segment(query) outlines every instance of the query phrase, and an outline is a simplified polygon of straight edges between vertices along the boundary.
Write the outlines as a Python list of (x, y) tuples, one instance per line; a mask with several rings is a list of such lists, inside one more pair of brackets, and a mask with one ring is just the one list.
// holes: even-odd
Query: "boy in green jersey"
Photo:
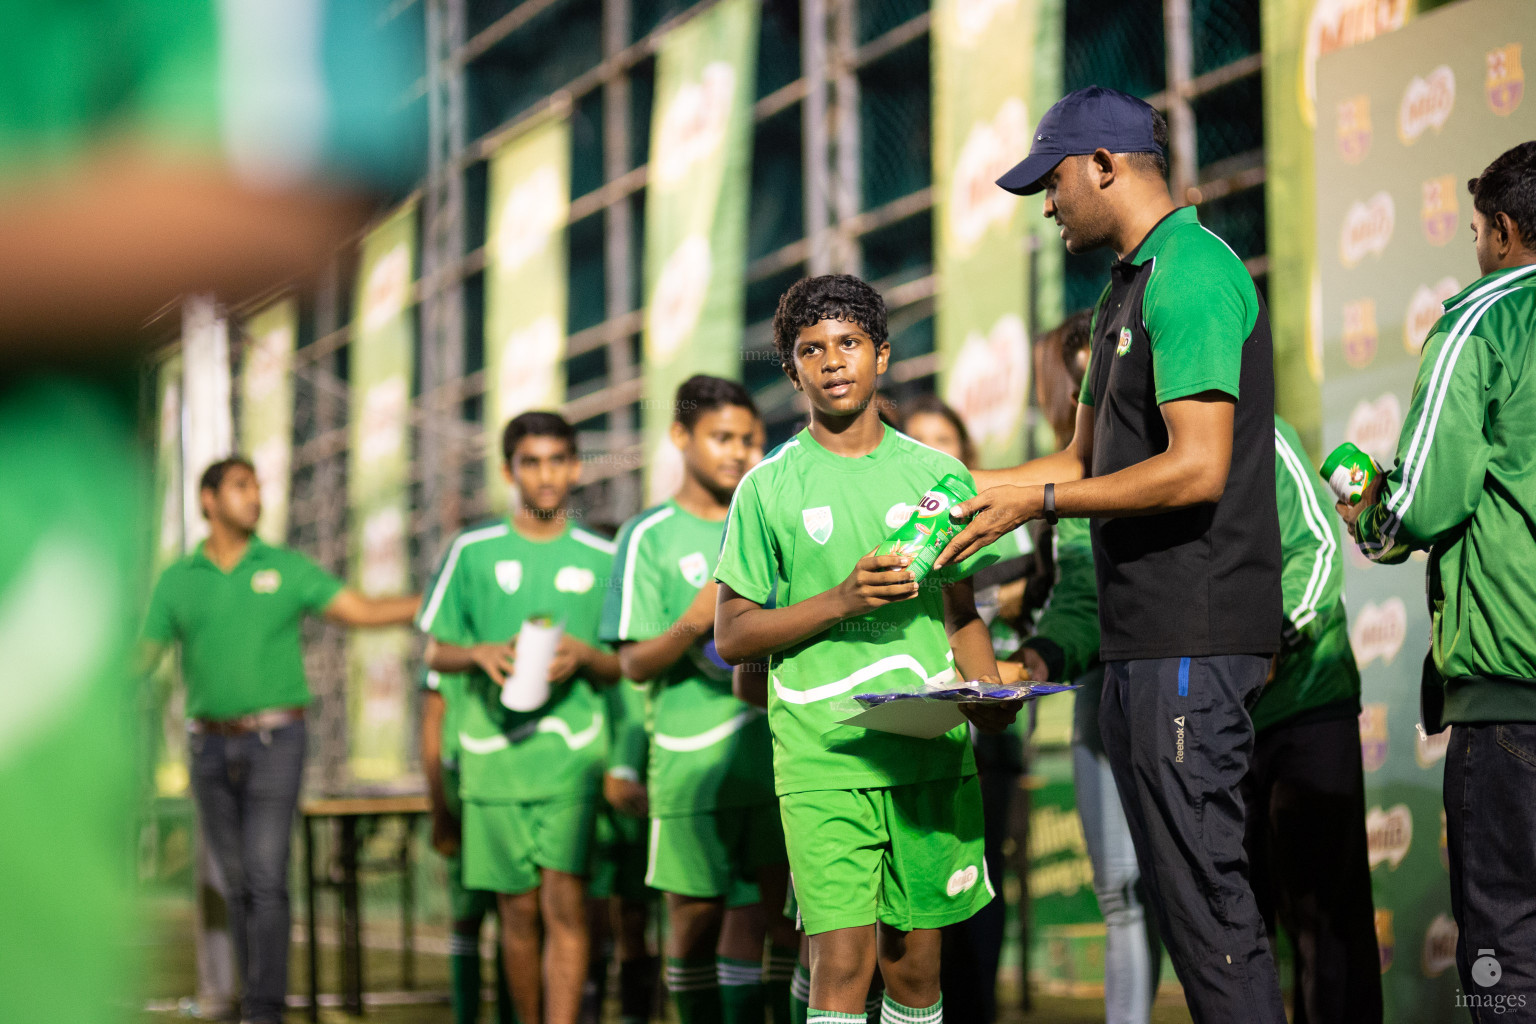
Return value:
[[(453, 673), (445, 674), (429, 670), (424, 673), (420, 742), (421, 757), (432, 807), (432, 845), (445, 858), (451, 920), (449, 943), (450, 997), (455, 1024), (473, 1024), (478, 1021), (482, 998), (479, 937), (483, 920), (497, 908), (495, 893), (465, 889), (463, 882), (459, 748), (456, 715), (464, 699), (465, 675)], [(512, 1024), (514, 1018), (502, 959), (497, 957), (497, 1019), (500, 1024)]]
[[(697, 374), (677, 388), (671, 439), (682, 455), (685, 477), (676, 495), (630, 520), (622, 529), (603, 621), (602, 638), (617, 643), (625, 677), (651, 685), (651, 737), (647, 781), (650, 826), (647, 882), (667, 895), (666, 977), (682, 1022), (762, 1022), (764, 1012), (763, 965), (765, 919), (755, 893), (731, 900), (741, 878), (756, 883), (766, 906), (782, 907), (787, 883), (787, 863), (777, 801), (772, 788), (771, 749), (766, 716), (732, 695), (730, 670), (714, 656), (711, 639), (717, 588), (711, 578), (732, 493), (749, 468), (759, 419), (750, 395), (739, 383)], [(786, 961), (795, 957), (795, 934), (781, 915), (774, 915), (775, 956)], [(788, 978), (775, 994), (782, 1014), (788, 1015)]]
[[(513, 518), (465, 530), (454, 539), (425, 598), (417, 626), (429, 634), (426, 658), (431, 670), (467, 674), (464, 701), (456, 717), (461, 756), (464, 886), (498, 893), (506, 967), (518, 1016), (528, 1024), (576, 1024), (591, 946), (585, 909), (585, 882), (607, 743), (603, 696), (596, 690), (614, 684), (619, 674), (618, 658), (597, 644), (597, 626), (613, 552), (613, 543), (569, 522), (565, 502), (580, 473), (573, 428), (555, 413), (529, 412), (512, 419), (503, 435), (504, 475), (521, 496)], [(500, 689), (515, 668), (516, 638), (525, 621), (542, 615), (563, 623), (563, 638), (549, 670), (550, 700), (532, 712), (512, 712), (501, 704)]]
[[(910, 515), (911, 505), (948, 473), (972, 479), (962, 464), (883, 425), (871, 400), (890, 355), (883, 299), (864, 282), (845, 274), (800, 280), (781, 298), (773, 327), (785, 373), (811, 404), (811, 424), (745, 475), (733, 498), (716, 575), (720, 585), (715, 628), (719, 653), (727, 663), (767, 660), (775, 782), (801, 916), (811, 944), (811, 1024), (864, 1020), (865, 998), (877, 958), (886, 986), (883, 1021), (920, 1024), (943, 1020), (939, 986), (940, 927), (967, 918), (994, 896), (983, 862), (981, 798), (965, 726), (925, 741), (839, 724), (853, 713), (852, 694), (952, 684), (960, 680), (996, 680), (997, 669), (985, 624), (976, 614), (969, 575), (997, 557), (988, 550), (917, 583), (904, 556), (875, 556), (875, 547)], [(1007, 726), (1018, 707), (970, 712), (988, 731)]]

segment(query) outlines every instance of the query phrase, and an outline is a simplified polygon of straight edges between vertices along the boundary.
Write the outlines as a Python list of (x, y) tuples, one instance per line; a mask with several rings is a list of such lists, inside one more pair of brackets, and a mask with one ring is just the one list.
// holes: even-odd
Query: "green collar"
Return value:
[(1519, 281), (1507, 281), (1511, 284), (1522, 283), (1536, 283), (1536, 265), (1524, 265), (1500, 269), (1478, 279), (1451, 298), (1445, 301), (1443, 305), (1444, 310), (1448, 311), (1464, 302), (1475, 291), (1481, 290), (1484, 296), (1493, 290), (1486, 286), (1504, 282), (1513, 277), (1518, 277)]
[(881, 440), (874, 449), (862, 456), (854, 457), (844, 456), (831, 452), (814, 439), (809, 427), (803, 428), (797, 437), (803, 447), (812, 457), (829, 465), (837, 467), (841, 472), (850, 473), (862, 472), (879, 467), (894, 453), (897, 442), (897, 431), (883, 424), (883, 434)]
[(215, 563), (205, 552), (206, 541), (200, 541), (192, 554), (192, 562), (194, 566), (200, 564), (216, 571), (223, 575), (233, 575), (247, 562), (261, 559), (269, 546), (256, 534), (252, 534), (246, 550), (240, 559), (227, 573)]
[(1179, 227), (1189, 224), (1200, 224), (1195, 206), (1178, 207), (1159, 221), (1123, 262), (1133, 265), (1140, 265), (1155, 257), (1171, 233)]

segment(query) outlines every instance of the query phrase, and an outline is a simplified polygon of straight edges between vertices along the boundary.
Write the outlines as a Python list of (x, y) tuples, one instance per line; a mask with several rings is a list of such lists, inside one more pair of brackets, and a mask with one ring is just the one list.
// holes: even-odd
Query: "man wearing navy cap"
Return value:
[(1007, 470), (975, 474), (984, 491), (955, 514), (980, 513), (938, 558), (939, 565), (962, 558), (1028, 520), (1091, 517), (1105, 675), (1100, 714), (1102, 736), (1165, 940), (1195, 1022), (1283, 1022), (1285, 1016), (1265, 928), (1249, 885), (1239, 784), (1248, 769), (1255, 739), (1248, 709), (1259, 696), (1282, 633), (1280, 536), (1276, 509), (1272, 350), (1267, 314), (1241, 260), (1187, 208), (1176, 208), (1165, 183), (1167, 124), (1149, 105), (1123, 93), (1092, 86), (1065, 96), (1041, 118), (1028, 157), (997, 182), (1018, 195), (1045, 193), (1044, 215), (1056, 220), (1069, 253), (1111, 247), (1118, 257), (1094, 314), (1090, 360), (1072, 443), (1062, 452)]

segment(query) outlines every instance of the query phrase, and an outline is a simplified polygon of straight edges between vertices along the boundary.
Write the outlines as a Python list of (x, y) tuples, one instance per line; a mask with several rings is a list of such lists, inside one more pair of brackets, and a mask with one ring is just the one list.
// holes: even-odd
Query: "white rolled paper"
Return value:
[(563, 635), (563, 624), (529, 619), (524, 621), (517, 638), (514, 669), (502, 688), (501, 703), (510, 710), (521, 712), (534, 711), (548, 702), (550, 694), (549, 671)]

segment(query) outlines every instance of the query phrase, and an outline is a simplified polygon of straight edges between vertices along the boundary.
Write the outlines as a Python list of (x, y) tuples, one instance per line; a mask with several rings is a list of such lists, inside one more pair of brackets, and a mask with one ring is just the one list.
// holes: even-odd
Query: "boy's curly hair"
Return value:
[(838, 274), (803, 278), (790, 287), (781, 297), (773, 321), (774, 342), (785, 371), (792, 369), (794, 347), (800, 330), (826, 319), (835, 319), (855, 324), (867, 334), (877, 347), (888, 340), (887, 313), (883, 297), (866, 282), (853, 275)]

